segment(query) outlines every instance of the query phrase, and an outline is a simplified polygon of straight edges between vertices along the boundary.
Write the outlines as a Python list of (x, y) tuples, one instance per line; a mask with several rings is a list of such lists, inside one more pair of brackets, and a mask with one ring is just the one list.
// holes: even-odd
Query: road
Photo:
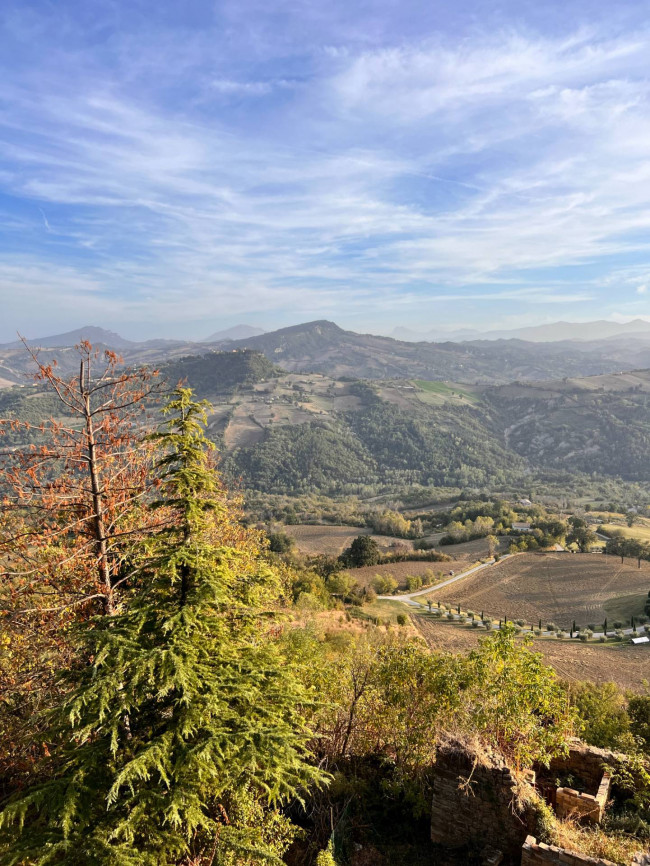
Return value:
[[(495, 564), (495, 560), (492, 559), (484, 563), (474, 566), (468, 570), (436, 584), (410, 593), (401, 594), (397, 596), (391, 595), (383, 595), (377, 596), (378, 600), (386, 600), (399, 601), (419, 607), (419, 603), (412, 600), (419, 596), (425, 595), (435, 590), (441, 589), (467, 577), (483, 569), (491, 566)], [(513, 554), (506, 554), (500, 557), (500, 561), (510, 558)]]
[[(421, 609), (421, 603), (413, 600), (419, 596), (427, 595), (433, 591), (449, 586), (483, 569), (488, 568), (495, 564), (495, 560), (492, 559), (484, 563), (474, 566), (466, 571), (454, 576), (434, 585), (412, 592), (398, 595), (381, 595), (376, 598), (379, 600), (399, 601)], [(643, 630), (639, 632), (633, 630), (632, 627), (620, 630), (626, 635), (631, 635), (644, 636)], [(501, 556), (499, 561), (503, 561), (508, 558), (517, 554), (506, 554)], [(593, 640), (601, 637), (604, 633), (594, 631), (593, 636)], [(552, 632), (542, 631), (542, 635), (551, 636)], [(458, 618), (459, 614), (453, 614), (455, 620)], [(608, 637), (612, 634), (614, 630), (609, 630)], [(495, 624), (494, 628), (500, 627)]]

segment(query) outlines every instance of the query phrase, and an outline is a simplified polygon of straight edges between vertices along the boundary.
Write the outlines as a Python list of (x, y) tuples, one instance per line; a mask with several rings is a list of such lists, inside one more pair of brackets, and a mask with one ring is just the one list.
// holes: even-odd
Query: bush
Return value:
[(588, 636), (586, 632), (583, 632), (579, 634), (579, 639), (583, 642), (587, 642), (588, 638)]
[(600, 635), (599, 640), (600, 643), (605, 643), (607, 639), (604, 635)]
[(616, 620), (618, 621), (614, 621), (613, 625), (615, 629), (620, 629), (623, 627), (623, 623), (624, 622)]
[(518, 620), (515, 620), (516, 625), (517, 625), (523, 628), (525, 624), (525, 620), (521, 619), (516, 619)]
[(547, 622), (546, 625), (546, 630), (552, 632), (556, 631), (557, 629), (555, 623), (551, 622)]
[(408, 591), (414, 591), (420, 589), (422, 586), (422, 578), (417, 575), (409, 575), (406, 579), (406, 584)]
[(372, 587), (378, 594), (385, 595), (393, 594), (397, 589), (398, 583), (392, 575), (388, 574), (376, 574), (372, 581)]
[(472, 620), (471, 624), (472, 628), (478, 628), (480, 624), (481, 623), (477, 620)]
[(406, 614), (400, 613), (401, 614), (397, 614), (396, 620), (398, 625), (403, 626), (404, 626), (408, 623), (408, 618)]
[(556, 633), (556, 637), (559, 639), (563, 639), (567, 637), (568, 636), (566, 632), (559, 630)]
[(617, 629), (614, 635), (614, 639), (618, 641), (622, 641), (623, 640), (625, 636), (623, 631), (619, 629)]
[(466, 616), (462, 614), (458, 616), (458, 622), (463, 623), (465, 623), (467, 620)]
[(446, 618), (451, 621), (455, 618), (453, 613), (452, 611), (448, 611), (446, 615)]
[(491, 630), (493, 627), (493, 622), (491, 619), (487, 618), (483, 620), (483, 624), (486, 629), (487, 630)]
[(593, 638), (594, 632), (591, 626), (587, 629), (586, 634), (588, 638), (589, 639)]
[(539, 628), (535, 628), (534, 631), (535, 636), (540, 637), (542, 634), (542, 630)]

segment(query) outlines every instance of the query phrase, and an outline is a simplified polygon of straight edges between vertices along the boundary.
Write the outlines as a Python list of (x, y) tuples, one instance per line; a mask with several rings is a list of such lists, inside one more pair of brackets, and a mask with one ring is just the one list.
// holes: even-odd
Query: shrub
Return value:
[(599, 640), (600, 643), (605, 643), (607, 639), (604, 635), (600, 635)]
[(556, 633), (556, 637), (559, 639), (563, 639), (567, 637), (568, 636), (566, 632), (559, 630)]
[(458, 622), (463, 623), (464, 623), (467, 621), (467, 617), (464, 615), (462, 614), (458, 616)]
[(407, 624), (408, 620), (407, 614), (401, 613), (397, 615), (396, 620), (399, 626), (404, 626)]
[(520, 634), (522, 631), (522, 627), (519, 625), (515, 625), (514, 628), (514, 630), (516, 634)]
[(493, 623), (492, 619), (487, 618), (483, 620), (483, 624), (487, 630), (491, 630), (493, 627)]
[(583, 632), (579, 634), (579, 638), (582, 642), (586, 642), (588, 640), (588, 636), (586, 632)]
[(535, 628), (534, 631), (535, 636), (540, 637), (542, 634), (542, 630), (539, 628)]
[(472, 620), (471, 623), (472, 628), (478, 628), (480, 624), (478, 620)]
[(454, 620), (454, 615), (452, 611), (448, 611), (446, 615), (446, 618), (451, 621)]
[(515, 620), (516, 625), (523, 627), (525, 624), (525, 620), (521, 619), (516, 619), (518, 620)]
[(551, 622), (547, 622), (546, 625), (546, 630), (552, 632), (556, 631), (557, 629), (555, 623)]
[(623, 623), (624, 622), (616, 620), (618, 621), (614, 621), (613, 625), (615, 629), (620, 629), (623, 627)]
[(422, 577), (415, 575), (409, 575), (406, 579), (406, 584), (408, 591), (414, 591), (420, 589), (422, 586)]
[(593, 638), (594, 632), (591, 626), (587, 629), (586, 634), (589, 639)]
[(593, 632), (594, 631), (596, 627), (594, 623), (589, 623), (591, 624), (588, 624), (587, 628)]
[(623, 640), (625, 636), (623, 631), (619, 629), (617, 629), (614, 635), (614, 639), (618, 641), (622, 641)]
[(372, 581), (373, 588), (378, 594), (385, 595), (392, 594), (398, 589), (398, 583), (392, 575), (388, 574), (376, 574)]

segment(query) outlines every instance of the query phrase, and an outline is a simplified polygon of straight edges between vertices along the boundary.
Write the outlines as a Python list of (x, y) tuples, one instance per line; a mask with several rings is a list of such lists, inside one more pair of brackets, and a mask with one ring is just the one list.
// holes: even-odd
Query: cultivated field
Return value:
[[(371, 528), (342, 525), (317, 525), (300, 524), (283, 526), (284, 531), (293, 538), (299, 551), (309, 555), (323, 554), (337, 556), (343, 552), (357, 536), (373, 534)], [(381, 548), (388, 550), (392, 544), (402, 545), (412, 549), (412, 542), (400, 538), (375, 534), (375, 539)]]
[(349, 569), (348, 572), (360, 586), (371, 586), (375, 575), (391, 575), (398, 583), (398, 588), (402, 590), (406, 589), (406, 579), (410, 576), (421, 576), (424, 585), (434, 584), (449, 574), (450, 569), (454, 569), (454, 564), (449, 562), (417, 561), (407, 561), (368, 566), (361, 568)]
[(650, 588), (650, 563), (642, 562), (639, 570), (636, 561), (627, 560), (621, 565), (620, 558), (599, 554), (535, 553), (517, 555), (438, 591), (433, 590), (430, 598), (461, 605), (465, 609), (485, 612), (495, 618), (523, 619), (528, 623), (535, 623), (541, 618), (544, 623), (551, 621), (564, 628), (569, 628), (575, 619), (578, 626), (601, 623), (608, 616), (610, 628), (614, 619), (643, 613), (644, 600)]
[[(624, 688), (645, 693), (645, 684), (650, 678), (650, 649), (646, 646), (582, 644), (574, 644), (567, 641), (554, 642), (550, 639), (537, 640), (532, 643), (532, 649), (542, 653), (545, 662), (554, 668), (561, 678), (572, 681), (587, 680), (597, 683), (614, 681)], [(440, 622), (421, 616), (413, 616), (412, 619), (427, 642), (434, 649), (450, 652), (464, 653), (476, 647), (480, 637), (486, 635), (473, 629)]]

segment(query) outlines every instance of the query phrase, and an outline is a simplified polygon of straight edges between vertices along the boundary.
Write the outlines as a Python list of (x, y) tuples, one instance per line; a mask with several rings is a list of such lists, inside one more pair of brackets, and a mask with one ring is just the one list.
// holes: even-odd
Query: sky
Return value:
[(452, 3), (433, 0), (225, 0), (213, 3), (202, 0), (3, 0), (0, 10), (0, 342), (14, 339), (17, 330), (33, 339), (90, 324), (110, 328), (133, 340), (162, 336), (195, 339), (242, 322), (268, 329), (324, 317), (356, 331), (388, 333), (397, 325), (424, 332), (470, 327), (499, 329), (555, 321), (650, 317), (650, 4), (571, 0), (466, 0)]

